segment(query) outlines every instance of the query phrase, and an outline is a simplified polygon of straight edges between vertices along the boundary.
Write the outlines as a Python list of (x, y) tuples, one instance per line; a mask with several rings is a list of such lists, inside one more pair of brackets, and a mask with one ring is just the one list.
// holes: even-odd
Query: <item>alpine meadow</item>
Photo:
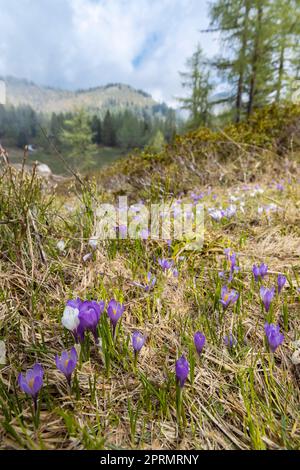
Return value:
[(101, 463), (134, 466), (134, 457), (122, 457), (123, 450), (167, 452), (168, 460), (152, 455), (150, 464), (197, 464), (197, 454), (185, 455), (185, 451), (222, 450), (300, 451), (300, 0), (52, 0), (23, 0), (23, 11), (16, 0), (0, 0), (3, 34), (0, 40), (0, 169), (0, 450), (5, 451), (110, 451)]

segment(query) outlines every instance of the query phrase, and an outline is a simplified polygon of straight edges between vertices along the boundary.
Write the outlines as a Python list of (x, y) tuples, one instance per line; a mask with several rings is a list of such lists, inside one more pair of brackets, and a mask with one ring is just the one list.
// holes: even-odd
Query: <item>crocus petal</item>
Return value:
[(78, 355), (76, 349), (73, 347), (70, 352), (70, 357), (72, 361), (76, 363), (78, 359)]
[(43, 383), (43, 381), (42, 377), (38, 375), (39, 376), (36, 376), (34, 380), (32, 389), (33, 391), (33, 395), (36, 396), (42, 387)]
[(67, 377), (71, 376), (72, 373), (76, 365), (77, 364), (70, 359), (67, 364), (66, 371), (66, 375)]
[(24, 392), (31, 395), (31, 393), (32, 393), (30, 388), (27, 384), (26, 380), (25, 380), (23, 375), (21, 372), (18, 377), (18, 382), (21, 389)]

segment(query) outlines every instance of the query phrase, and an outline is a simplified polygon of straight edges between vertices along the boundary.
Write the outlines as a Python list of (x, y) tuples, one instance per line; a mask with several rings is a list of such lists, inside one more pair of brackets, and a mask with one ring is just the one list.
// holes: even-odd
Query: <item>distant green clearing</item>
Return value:
[[(30, 152), (27, 161), (28, 164), (33, 163), (36, 161), (47, 164), (54, 174), (66, 175), (67, 173), (65, 166), (59, 157), (55, 152), (51, 152), (44, 150), (37, 150), (34, 152)], [(96, 170), (110, 164), (115, 161), (126, 156), (127, 152), (119, 148), (105, 147), (99, 147), (93, 154), (93, 164), (89, 170)], [(9, 148), (9, 155), (11, 163), (22, 163), (24, 152), (20, 149), (16, 148)], [(68, 162), (70, 164), (72, 160), (68, 159), (68, 153), (62, 155)]]

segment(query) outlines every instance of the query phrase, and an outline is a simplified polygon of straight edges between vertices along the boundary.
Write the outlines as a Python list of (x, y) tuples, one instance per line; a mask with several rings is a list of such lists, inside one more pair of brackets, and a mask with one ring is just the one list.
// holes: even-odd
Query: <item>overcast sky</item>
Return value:
[(178, 70), (183, 70), (185, 61), (193, 52), (199, 42), (206, 53), (210, 57), (218, 51), (217, 38), (208, 34), (201, 34), (199, 30), (208, 27), (207, 0), (0, 0), (1, 33), (0, 44), (0, 75), (10, 75), (27, 78), (39, 84), (71, 89), (91, 87), (114, 82), (122, 82), (144, 90), (152, 94), (155, 99), (174, 104), (174, 96), (180, 95), (181, 91)]

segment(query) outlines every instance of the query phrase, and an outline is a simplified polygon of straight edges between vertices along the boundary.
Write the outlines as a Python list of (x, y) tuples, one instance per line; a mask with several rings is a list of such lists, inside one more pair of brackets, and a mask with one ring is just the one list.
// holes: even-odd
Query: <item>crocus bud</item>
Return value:
[(181, 356), (176, 362), (176, 380), (180, 387), (181, 388), (183, 388), (189, 373), (189, 364), (187, 360), (184, 356)]
[(132, 345), (135, 352), (136, 353), (138, 353), (144, 345), (146, 340), (146, 339), (140, 332), (136, 331), (135, 331), (132, 336)]
[(275, 294), (275, 288), (268, 289), (262, 286), (260, 289), (260, 294), (264, 307), (267, 313), (269, 311), (271, 303)]
[(122, 303), (117, 302), (115, 299), (111, 299), (108, 305), (107, 312), (108, 316), (110, 319), (113, 329), (113, 333), (115, 333), (116, 326), (118, 321), (121, 317), (124, 312), (125, 308)]
[(285, 276), (281, 274), (279, 274), (277, 279), (277, 283), (278, 293), (279, 295), (281, 291), (285, 284), (287, 280)]
[(270, 324), (266, 322), (264, 327), (269, 346), (271, 351), (274, 353), (279, 345), (282, 343), (284, 339), (284, 335), (280, 332), (280, 328), (278, 325)]
[(224, 343), (227, 348), (230, 349), (234, 348), (237, 344), (237, 340), (235, 338), (232, 334), (233, 333), (230, 333), (224, 337)]
[(202, 351), (205, 344), (206, 339), (204, 334), (198, 331), (194, 335), (194, 341), (195, 347), (197, 351), (198, 354), (200, 355)]

